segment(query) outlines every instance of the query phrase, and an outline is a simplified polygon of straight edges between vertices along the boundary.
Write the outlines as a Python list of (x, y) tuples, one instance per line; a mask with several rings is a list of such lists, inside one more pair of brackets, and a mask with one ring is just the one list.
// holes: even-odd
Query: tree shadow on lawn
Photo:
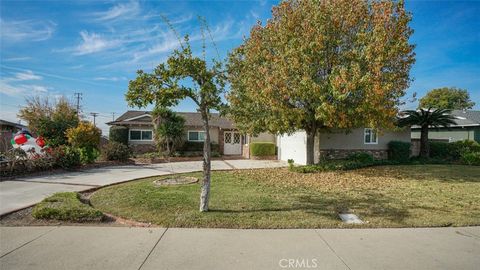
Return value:
[(409, 206), (400, 203), (398, 199), (393, 198), (377, 193), (372, 193), (362, 194), (362, 197), (354, 197), (347, 194), (328, 194), (308, 194), (294, 195), (289, 206), (260, 208), (252, 209), (210, 209), (211, 212), (224, 213), (245, 213), (278, 212), (303, 211), (306, 213), (325, 217), (332, 220), (339, 221), (338, 213), (348, 213), (353, 209), (357, 213), (363, 213), (369, 218), (375, 217), (385, 219), (397, 223), (402, 224), (405, 218), (409, 217)]
[(354, 172), (365, 177), (382, 177), (382, 176), (394, 178), (400, 180), (406, 180), (439, 181), (453, 183), (471, 182), (476, 183), (480, 183), (480, 166), (454, 165), (449, 165), (444, 164), (440, 165), (399, 165), (381, 166), (364, 169), (356, 170)]

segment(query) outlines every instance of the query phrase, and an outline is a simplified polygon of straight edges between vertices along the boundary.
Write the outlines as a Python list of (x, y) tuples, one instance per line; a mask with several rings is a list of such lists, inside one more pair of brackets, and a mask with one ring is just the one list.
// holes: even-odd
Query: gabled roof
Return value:
[(1, 119), (0, 120), (0, 125), (7, 126), (15, 127), (15, 128), (19, 129), (26, 128), (26, 126), (18, 123), (16, 123), (9, 121)]
[[(453, 109), (452, 114), (455, 118), (456, 125), (452, 125), (448, 127), (461, 127), (476, 126), (480, 126), (480, 111), (474, 110), (454, 110)], [(421, 127), (416, 125), (415, 125), (411, 127), (414, 129), (419, 128)]]
[[(109, 125), (152, 125), (151, 120), (151, 111), (127, 111), (119, 117), (114, 121), (106, 123)], [(210, 113), (211, 116), (209, 124), (213, 127), (218, 127), (224, 129), (229, 129), (234, 128), (234, 123), (229, 119), (221, 116), (217, 113)], [(197, 112), (175, 112), (184, 118), (186, 126), (202, 126), (202, 121), (201, 114)]]
[(452, 113), (456, 118), (455, 121), (457, 124), (457, 126), (461, 126), (480, 125), (480, 111), (470, 110), (453, 110)]

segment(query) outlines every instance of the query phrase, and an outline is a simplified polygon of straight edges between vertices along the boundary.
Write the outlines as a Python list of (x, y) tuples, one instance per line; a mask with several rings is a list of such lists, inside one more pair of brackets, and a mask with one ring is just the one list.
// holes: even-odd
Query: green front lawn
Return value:
[[(163, 177), (154, 177), (100, 189), (92, 195), (91, 202), (93, 206), (106, 213), (142, 222), (148, 222), (167, 227), (209, 227), (232, 228), (328, 228), (347, 227), (338, 218), (338, 212), (349, 212), (357, 214), (366, 223), (357, 227), (457, 226), (472, 225), (480, 225), (480, 166), (433, 165), (408, 166), (383, 166), (343, 172), (327, 172), (304, 174), (289, 171), (285, 168), (220, 172), (213, 172), (210, 205), (211, 211), (207, 213), (198, 212), (200, 184), (160, 187), (153, 185), (153, 181)], [(187, 174), (200, 177), (200, 173)]]

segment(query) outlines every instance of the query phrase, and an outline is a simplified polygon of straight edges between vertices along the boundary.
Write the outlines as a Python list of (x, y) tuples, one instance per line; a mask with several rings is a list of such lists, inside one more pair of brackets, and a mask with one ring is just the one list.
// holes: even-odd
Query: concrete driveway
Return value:
[[(39, 202), (43, 199), (57, 192), (68, 191), (83, 191), (102, 186), (131, 180), (144, 177), (199, 171), (202, 170), (202, 161), (192, 161), (190, 162), (181, 162), (163, 163), (147, 165), (132, 165), (107, 167), (50, 175), (20, 178), (0, 182), (0, 215), (16, 210), (30, 206)], [(212, 170), (227, 170), (238, 169), (284, 167), (288, 165), (285, 162), (273, 160), (217, 160), (212, 162)]]
[(227, 270), (310, 269), (423, 269), (478, 269), (480, 262), (480, 227), (452, 228), (363, 229), (272, 230), (194, 229), (102, 227), (65, 227), (0, 227), (0, 269), (121, 269), (129, 270), (146, 269), (170, 269), (175, 270), (190, 269)]

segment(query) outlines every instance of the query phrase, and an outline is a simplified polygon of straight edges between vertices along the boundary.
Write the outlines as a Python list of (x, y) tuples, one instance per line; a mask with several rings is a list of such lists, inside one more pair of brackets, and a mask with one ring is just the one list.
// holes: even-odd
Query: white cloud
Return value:
[(56, 26), (53, 22), (49, 21), (45, 22), (45, 21), (30, 20), (6, 21), (0, 18), (0, 32), (1, 38), (3, 42), (40, 41), (46, 40), (50, 38), (53, 34)]
[(8, 81), (2, 79), (1, 81), (0, 79), (0, 93), (3, 94), (10, 96), (18, 96), (23, 94), (25, 90), (23, 87), (19, 86), (15, 86), (11, 85)]
[(15, 97), (23, 96), (31, 94), (40, 94), (47, 93), (51, 88), (45, 86), (37, 85), (28, 85), (24, 84), (16, 85), (11, 83), (11, 80), (7, 79), (3, 79), (1, 80), (0, 81), (0, 93), (3, 94), (10, 96)]
[(24, 86), (27, 88), (31, 88), (33, 92), (38, 93), (36, 94), (40, 93), (44, 93), (48, 92), (49, 88), (44, 86), (36, 85), (31, 85), (29, 86)]
[(25, 122), (20, 121), (20, 120), (17, 116), (18, 111), (21, 106), (17, 104), (0, 104), (2, 105), (2, 109), (0, 111), (0, 118), (4, 120), (10, 121), (12, 122), (25, 124)]
[(3, 75), (0, 81), (0, 93), (10, 96), (21, 96), (29, 94), (34, 94), (47, 93), (50, 88), (45, 86), (34, 84), (25, 84), (26, 81), (41, 80), (43, 79), (43, 77), (35, 74), (30, 70), (22, 70), (12, 75), (14, 77), (7, 77)]
[(8, 62), (24, 61), (29, 60), (32, 58), (30, 57), (13, 57), (9, 58), (3, 59), (3, 61)]
[(128, 79), (125, 77), (97, 77), (95, 78), (94, 79), (94, 80), (99, 81), (123, 81)]
[(41, 80), (42, 78), (43, 77), (35, 74), (30, 70), (26, 70), (26, 71), (19, 72), (15, 74), (15, 78), (14, 80), (22, 81), (31, 80)]
[(144, 58), (153, 56), (172, 51), (174, 49), (180, 46), (179, 40), (177, 38), (172, 32), (167, 32), (166, 34), (165, 32), (161, 42), (156, 44), (145, 50), (142, 50), (144, 49), (138, 51), (133, 54), (133, 61), (137, 61)]
[(84, 65), (82, 64), (80, 65), (76, 65), (68, 68), (71, 69), (80, 69), (84, 67)]
[(89, 33), (86, 31), (81, 31), (80, 34), (82, 39), (82, 43), (77, 46), (73, 49), (75, 55), (82, 55), (94, 53), (98, 52), (115, 47), (121, 44), (121, 40), (111, 40), (104, 37), (98, 34), (94, 33)]
[(139, 14), (141, 10), (140, 6), (138, 1), (131, 1), (127, 3), (120, 3), (116, 5), (105, 11), (92, 13), (96, 21), (110, 21), (123, 20), (133, 18)]

